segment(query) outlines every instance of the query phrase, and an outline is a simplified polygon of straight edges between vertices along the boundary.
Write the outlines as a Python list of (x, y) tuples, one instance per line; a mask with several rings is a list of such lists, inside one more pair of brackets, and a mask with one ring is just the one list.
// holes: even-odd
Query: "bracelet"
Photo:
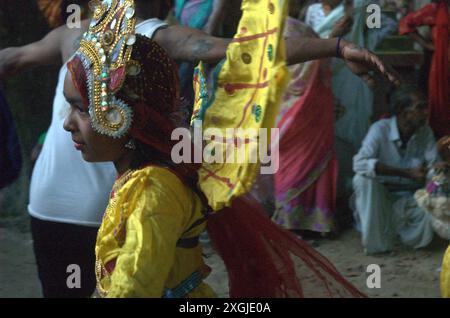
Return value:
[(342, 55), (340, 50), (340, 46), (342, 38), (343, 37), (339, 37), (337, 42), (336, 53), (336, 57), (338, 58), (342, 58)]

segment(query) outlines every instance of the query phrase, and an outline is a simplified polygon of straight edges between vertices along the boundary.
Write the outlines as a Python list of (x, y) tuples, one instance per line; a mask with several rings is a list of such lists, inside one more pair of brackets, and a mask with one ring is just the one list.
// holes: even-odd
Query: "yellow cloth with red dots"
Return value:
[[(228, 48), (226, 60), (215, 69), (214, 94), (206, 101), (205, 85), (201, 79), (202, 69), (197, 70), (194, 79), (194, 85), (196, 92), (193, 126), (202, 127), (206, 146), (202, 152), (209, 158), (204, 158), (199, 174), (199, 186), (206, 196), (211, 207), (215, 210), (230, 206), (233, 199), (247, 193), (251, 188), (259, 171), (260, 163), (259, 146), (263, 144), (260, 128), (273, 128), (282, 96), (289, 79), (285, 62), (285, 47), (282, 35), (288, 4), (287, 0), (244, 0), (242, 4), (243, 15), (236, 34)], [(243, 129), (240, 131), (226, 132), (230, 129)], [(270, 141), (270, 129), (265, 140)]]

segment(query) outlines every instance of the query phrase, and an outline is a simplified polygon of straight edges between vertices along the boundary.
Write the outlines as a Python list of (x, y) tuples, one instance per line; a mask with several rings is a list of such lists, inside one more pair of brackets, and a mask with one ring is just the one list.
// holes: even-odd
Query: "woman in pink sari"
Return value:
[[(331, 84), (331, 72), (328, 60), (317, 60), (290, 67), (292, 79), (285, 95), (277, 126), (280, 130), (279, 155), (279, 169), (274, 177), (275, 199), (276, 209), (272, 219), (278, 224), (289, 230), (328, 233), (335, 230), (335, 221), (334, 216), (336, 196), (336, 184), (338, 169), (334, 148), (334, 101)], [(289, 17), (286, 24), (286, 37), (301, 35), (311, 37), (316, 37), (313, 31), (297, 20)]]

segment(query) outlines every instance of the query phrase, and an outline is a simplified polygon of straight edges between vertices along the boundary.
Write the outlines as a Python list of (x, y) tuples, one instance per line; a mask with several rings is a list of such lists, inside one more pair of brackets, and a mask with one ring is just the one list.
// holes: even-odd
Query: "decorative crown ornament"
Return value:
[(88, 79), (89, 112), (93, 129), (97, 132), (115, 138), (123, 137), (131, 126), (133, 113), (131, 108), (123, 101), (114, 96), (119, 91), (125, 81), (128, 66), (134, 63), (130, 61), (133, 45), (136, 41), (135, 28), (136, 22), (134, 0), (93, 0), (88, 5), (93, 12), (93, 16), (88, 30), (83, 36), (79, 49), (76, 54), (82, 61)]

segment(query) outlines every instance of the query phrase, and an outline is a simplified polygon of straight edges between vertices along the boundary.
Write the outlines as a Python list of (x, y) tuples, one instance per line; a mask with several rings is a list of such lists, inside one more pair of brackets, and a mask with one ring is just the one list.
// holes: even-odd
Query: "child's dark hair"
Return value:
[(192, 168), (196, 165), (183, 165), (175, 164), (170, 157), (154, 148), (138, 140), (134, 139), (134, 143), (136, 147), (134, 152), (134, 156), (130, 166), (132, 170), (142, 169), (144, 167), (151, 165), (170, 169), (173, 172), (188, 186), (198, 194), (199, 190), (197, 187), (198, 175), (197, 177), (196, 169)]
[(168, 156), (150, 146), (138, 140), (134, 139), (134, 143), (137, 149), (134, 152), (134, 157), (131, 163), (131, 169), (139, 169), (143, 167), (151, 164), (165, 167), (172, 167), (170, 158), (165, 158)]

